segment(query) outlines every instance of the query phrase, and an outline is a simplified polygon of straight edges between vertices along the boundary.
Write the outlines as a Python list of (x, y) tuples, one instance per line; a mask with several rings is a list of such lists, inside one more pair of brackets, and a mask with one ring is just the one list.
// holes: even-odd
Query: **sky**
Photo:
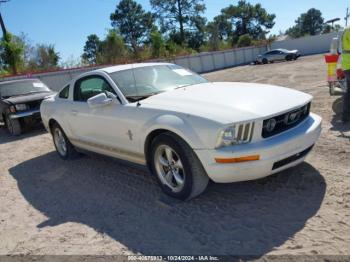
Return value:
[[(95, 33), (102, 39), (111, 26), (109, 16), (114, 11), (119, 0), (15, 0), (11, 0), (0, 5), (0, 10), (4, 20), (7, 30), (16, 35), (24, 33), (33, 45), (39, 43), (54, 44), (62, 59), (64, 61), (73, 57), (78, 58), (82, 54), (87, 35)], [(319, 9), (326, 20), (338, 17), (341, 18), (340, 25), (345, 26), (344, 19), (347, 7), (350, 7), (350, 0), (291, 0), (287, 1), (275, 0), (247, 0), (253, 4), (260, 3), (268, 12), (276, 14), (275, 25), (270, 33), (278, 34), (280, 30), (284, 31), (288, 28), (293, 25), (297, 17), (302, 13), (313, 7)], [(214, 17), (219, 14), (221, 9), (226, 7), (231, 4), (236, 4), (239, 0), (204, 0), (206, 7), (205, 17), (210, 21)], [(143, 6), (145, 10), (152, 10), (148, 0), (135, 0)]]

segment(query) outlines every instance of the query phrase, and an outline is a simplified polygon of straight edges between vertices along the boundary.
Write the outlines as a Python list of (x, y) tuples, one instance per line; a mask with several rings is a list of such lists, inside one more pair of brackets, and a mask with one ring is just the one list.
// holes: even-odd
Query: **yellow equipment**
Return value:
[(342, 38), (342, 68), (344, 71), (349, 70), (350, 70), (350, 27), (349, 27), (345, 29)]

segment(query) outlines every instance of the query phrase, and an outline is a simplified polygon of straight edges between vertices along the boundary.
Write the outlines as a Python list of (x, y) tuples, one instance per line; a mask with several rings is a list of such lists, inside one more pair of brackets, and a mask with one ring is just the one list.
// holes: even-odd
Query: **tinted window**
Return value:
[(105, 79), (99, 76), (90, 76), (79, 80), (76, 82), (74, 90), (74, 100), (77, 101), (86, 101), (90, 98), (94, 96), (104, 92), (107, 91), (112, 93), (115, 94), (114, 90), (112, 88)]
[(64, 87), (59, 94), (59, 98), (68, 99), (69, 95), (69, 85), (68, 85)]

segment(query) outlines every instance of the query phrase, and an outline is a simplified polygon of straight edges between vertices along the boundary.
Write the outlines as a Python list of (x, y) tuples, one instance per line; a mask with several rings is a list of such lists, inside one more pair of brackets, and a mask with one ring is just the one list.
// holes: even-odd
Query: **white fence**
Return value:
[[(257, 55), (267, 51), (267, 46), (263, 46), (259, 47), (253, 47), (241, 48), (229, 50), (213, 52), (207, 52), (194, 55), (183, 56), (168, 60), (156, 60), (159, 61), (168, 61), (190, 69), (195, 72), (200, 73), (208, 72), (231, 67), (250, 63), (254, 61)], [(342, 34), (340, 33), (328, 33), (330, 34), (319, 35), (273, 42), (270, 47), (272, 49), (281, 48), (292, 49), (298, 49), (302, 55), (308, 55), (328, 52), (332, 38)], [(34, 74), (29, 77), (38, 78), (49, 86), (52, 90), (57, 91), (65, 84), (78, 75), (84, 72), (98, 68), (99, 67), (89, 67), (83, 68), (66, 70), (44, 73)], [(7, 77), (0, 80), (11, 80), (25, 78), (30, 76), (22, 75), (21, 76)]]
[[(236, 66), (250, 63), (254, 61), (257, 55), (267, 50), (266, 46), (259, 47), (251, 47), (228, 50), (222, 51), (201, 53), (195, 55), (183, 56), (168, 60), (156, 60), (159, 61), (168, 61), (190, 69), (195, 72), (202, 73)], [(57, 91), (61, 89), (65, 84), (78, 75), (84, 72), (96, 69), (97, 67), (89, 67), (87, 68), (83, 68), (51, 72), (28, 75), (15, 76), (4, 78), (0, 80), (12, 80), (30, 77), (34, 78), (38, 78), (50, 87), (52, 90)]]
[(329, 52), (331, 41), (334, 37), (341, 36), (342, 32), (335, 32), (321, 35), (310, 36), (294, 39), (289, 39), (281, 41), (276, 41), (271, 44), (271, 49), (283, 48), (287, 49), (292, 50), (296, 49), (300, 51), (301, 55), (308, 55), (324, 53)]

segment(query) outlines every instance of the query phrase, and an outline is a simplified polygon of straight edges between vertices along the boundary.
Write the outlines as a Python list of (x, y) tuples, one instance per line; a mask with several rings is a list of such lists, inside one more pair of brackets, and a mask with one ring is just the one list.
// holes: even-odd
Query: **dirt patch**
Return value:
[(185, 203), (173, 201), (163, 196), (155, 180), (145, 168), (102, 156), (85, 156), (73, 161), (61, 161), (54, 151), (50, 135), (41, 129), (26, 134), (18, 138), (11, 138), (1, 129), (0, 136), (0, 254), (89, 254), (93, 255), (110, 254), (232, 254), (236, 255), (293, 254), (350, 254), (350, 125), (342, 125), (330, 110), (334, 98), (329, 96), (325, 80), (326, 71), (322, 56), (303, 57), (297, 61), (257, 66), (243, 66), (211, 73), (205, 75), (208, 79), (218, 81), (240, 81), (266, 83), (286, 86), (307, 92), (314, 96), (312, 110), (323, 117), (323, 131), (320, 139), (304, 164), (264, 179), (250, 182), (227, 184), (210, 184), (206, 192), (200, 197)]

